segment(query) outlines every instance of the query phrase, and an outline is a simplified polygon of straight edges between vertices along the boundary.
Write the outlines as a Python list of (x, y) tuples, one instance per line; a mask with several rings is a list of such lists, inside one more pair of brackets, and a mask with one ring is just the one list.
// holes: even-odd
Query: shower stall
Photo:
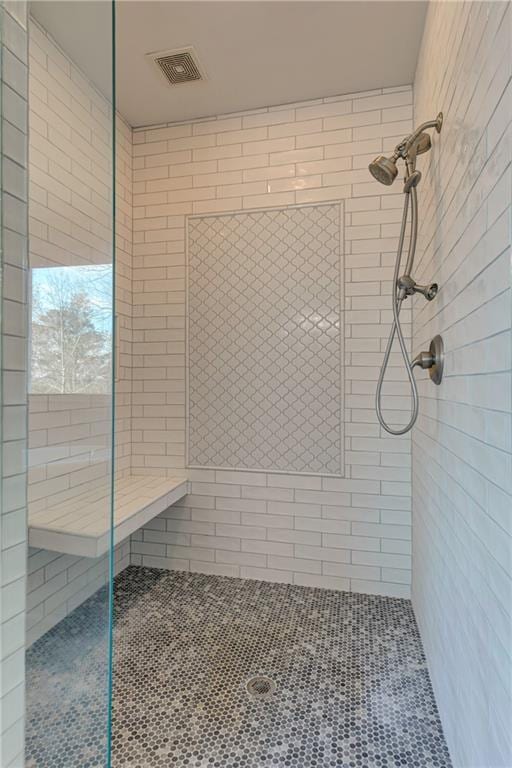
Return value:
[(503, 2), (365, 0), (262, 2), (0, 0), (0, 768), (414, 768), (510, 768), (512, 761), (511, 565), (512, 459), (512, 297), (511, 293), (512, 7)]

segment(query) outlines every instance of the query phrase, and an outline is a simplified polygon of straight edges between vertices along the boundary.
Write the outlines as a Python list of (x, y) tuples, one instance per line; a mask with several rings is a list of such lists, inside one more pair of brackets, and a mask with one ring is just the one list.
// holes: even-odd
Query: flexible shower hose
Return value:
[[(408, 432), (416, 422), (418, 415), (418, 394), (416, 382), (413, 373), (413, 368), (407, 350), (399, 318), (402, 303), (405, 297), (405, 292), (399, 288), (398, 282), (407, 222), (409, 203), (409, 197), (411, 197), (411, 233), (405, 274), (409, 275), (412, 270), (416, 246), (417, 234), (417, 196), (416, 189), (413, 185), (405, 194), (402, 222), (393, 279), (392, 299), (393, 321), (379, 376), (375, 398), (377, 416), (380, 424), (387, 432), (393, 435), (402, 435)], [(388, 365), (395, 334), (398, 338), (400, 347), (411, 389), (413, 404), (410, 420), (406, 426), (400, 429), (394, 429), (387, 424), (382, 414), (381, 398), (384, 379)]]

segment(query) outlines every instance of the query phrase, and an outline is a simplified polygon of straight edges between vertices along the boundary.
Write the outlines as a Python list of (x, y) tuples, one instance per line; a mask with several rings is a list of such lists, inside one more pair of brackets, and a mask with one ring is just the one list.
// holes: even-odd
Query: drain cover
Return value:
[(261, 700), (265, 700), (271, 698), (276, 688), (274, 681), (267, 677), (263, 676), (255, 676), (248, 680), (246, 684), (246, 689), (251, 698)]

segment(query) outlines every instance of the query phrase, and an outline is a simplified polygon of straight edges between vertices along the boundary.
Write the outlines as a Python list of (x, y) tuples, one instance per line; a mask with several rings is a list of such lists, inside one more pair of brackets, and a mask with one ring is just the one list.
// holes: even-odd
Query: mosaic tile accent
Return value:
[(191, 466), (239, 469), (252, 469), (342, 475), (342, 264), (341, 245), (342, 205), (337, 203), (188, 218), (188, 461)]
[[(261, 768), (267, 766), (305, 768), (450, 768), (450, 763), (410, 602), (405, 600), (206, 575), (131, 567), (117, 577), (115, 585), (115, 645), (112, 765), (151, 768)], [(101, 710), (104, 640), (94, 627), (101, 591), (90, 599), (34, 646), (28, 657), (29, 680), (39, 679), (38, 696), (29, 701), (27, 755), (29, 768), (98, 768), (104, 765), (104, 723)], [(268, 676), (277, 686), (273, 693), (259, 701), (249, 696), (245, 685), (255, 675)]]

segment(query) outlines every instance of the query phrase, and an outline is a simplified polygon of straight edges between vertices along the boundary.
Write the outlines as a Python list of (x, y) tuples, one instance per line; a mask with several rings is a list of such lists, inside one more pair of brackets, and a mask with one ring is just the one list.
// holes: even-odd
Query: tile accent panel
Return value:
[(343, 399), (342, 376), (342, 323), (343, 267), (341, 249), (343, 204), (335, 204), (291, 207), (187, 219), (187, 407), (187, 429), (188, 465), (207, 468), (265, 470), (342, 476), (344, 468), (342, 460), (342, 417)]
[[(132, 537), (132, 563), (399, 596), (409, 596), (411, 523), (410, 440), (381, 433), (374, 411), (375, 386), (392, 315), (390, 300), (391, 281), (401, 217), (402, 195), (397, 188), (386, 188), (371, 179), (366, 165), (377, 154), (391, 149), (412, 127), (412, 87), (401, 86), (182, 124), (149, 127), (134, 130), (133, 187), (134, 196), (132, 472), (174, 474), (185, 465), (185, 216), (219, 213), (345, 200), (344, 245), (345, 408), (343, 413), (345, 478), (214, 470), (191, 470), (191, 494)], [(395, 349), (385, 390), (387, 416), (397, 423), (407, 422), (410, 392)], [(404, 331), (410, 336), (411, 309), (403, 309)]]
[(437, 299), (430, 303), (414, 300), (414, 348), (423, 349), (437, 332), (443, 334), (446, 353), (445, 376), (440, 388), (420, 380), (420, 417), (413, 433), (413, 602), (454, 767), (507, 768), (512, 765), (512, 566), (511, 310), (511, 283), (512, 9), (510, 3), (432, 2), (429, 6), (415, 84), (415, 123), (431, 118), (443, 109), (444, 128), (420, 166), (426, 169), (420, 187), (420, 244), (415, 278), (421, 283), (436, 280), (441, 287)]

